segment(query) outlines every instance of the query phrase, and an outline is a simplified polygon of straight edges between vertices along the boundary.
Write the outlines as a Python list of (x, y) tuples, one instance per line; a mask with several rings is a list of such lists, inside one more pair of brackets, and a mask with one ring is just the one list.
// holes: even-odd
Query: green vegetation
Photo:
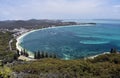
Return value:
[(11, 73), (12, 73), (11, 69), (5, 66), (4, 67), (0, 67), (0, 78), (11, 78)]
[[(8, 52), (9, 50), (9, 45), (8, 47), (9, 43), (9, 42), (12, 38), (11, 34), (12, 36), (12, 33), (6, 32), (5, 33), (1, 32), (0, 33), (0, 50), (1, 52), (0, 53), (3, 51)], [(5, 52), (3, 52), (3, 53), (4, 53)]]
[[(9, 50), (9, 42), (12, 38), (13, 40), (12, 34), (13, 33), (7, 32), (2, 33), (4, 32), (0, 32), (0, 60), (3, 60), (4, 63), (11, 62), (14, 60), (15, 52)], [(16, 43), (12, 44), (12, 46), (15, 50), (15, 44)]]
[[(15, 56), (17, 54), (13, 51), (10, 51), (9, 48), (9, 42), (12, 38), (13, 40), (12, 34), (13, 33), (7, 32), (0, 32), (0, 78), (10, 78), (10, 74), (12, 73), (12, 70), (4, 64), (10, 63), (15, 60)], [(15, 41), (13, 41), (12, 45), (12, 49), (13, 47), (14, 49), (15, 50)], [(17, 57), (16, 58), (17, 60)]]
[(57, 55), (53, 53), (49, 53), (42, 51), (37, 51), (39, 52), (35, 52), (34, 55), (34, 59), (38, 59), (47, 58), (57, 58)]
[(111, 54), (100, 55), (100, 56), (94, 58), (93, 60), (89, 60), (90, 62), (95, 63), (103, 62), (107, 62), (115, 64), (118, 64), (119, 66), (120, 62), (120, 54), (113, 53)]
[(22, 72), (24, 73), (23, 76), (24, 78), (28, 78), (32, 77), (37, 78), (49, 78), (50, 75), (52, 77), (50, 78), (55, 78), (53, 77), (60, 78), (75, 78), (73, 77), (78, 78), (120, 78), (120, 54), (104, 54), (106, 55), (101, 55), (95, 58), (96, 59), (78, 60), (65, 60), (53, 59), (47, 58), (49, 59), (43, 59), (35, 61), (29, 62), (24, 63), (26, 64), (18, 64), (12, 67), (13, 71), (18, 72), (18, 73)]

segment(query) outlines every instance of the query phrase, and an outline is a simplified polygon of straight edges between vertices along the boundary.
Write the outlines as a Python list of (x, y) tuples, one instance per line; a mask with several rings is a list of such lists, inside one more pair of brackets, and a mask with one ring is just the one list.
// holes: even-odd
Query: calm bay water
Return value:
[(91, 26), (76, 26), (64, 27), (50, 28), (33, 32), (29, 34), (23, 38), (22, 37), (22, 42), (20, 44), (22, 47), (33, 52), (40, 50), (40, 51), (44, 51), (50, 53), (55, 53), (59, 58), (66, 59), (76, 59), (91, 56), (99, 54), (110, 51), (111, 48), (118, 48), (116, 49), (120, 50), (120, 24), (117, 20), (117, 24), (116, 22), (113, 23), (109, 22), (105, 23), (100, 23), (100, 22), (95, 25)]

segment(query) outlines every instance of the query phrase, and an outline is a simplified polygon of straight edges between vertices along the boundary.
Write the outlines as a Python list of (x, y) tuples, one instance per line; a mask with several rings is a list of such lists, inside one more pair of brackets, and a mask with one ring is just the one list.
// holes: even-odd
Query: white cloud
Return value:
[[(4, 7), (1, 9), (0, 10), (2, 13), (0, 13), (0, 14), (5, 16), (5, 14), (8, 18), (15, 19), (22, 19), (39, 18), (59, 18), (57, 19), (62, 18), (105, 18), (109, 17), (111, 18), (116, 17), (118, 12), (116, 10), (118, 9), (116, 9), (111, 6), (107, 6), (107, 1), (103, 0), (27, 0), (21, 5), (13, 6), (9, 6), (4, 8)], [(118, 4), (117, 6), (113, 6), (116, 7), (120, 7)]]
[(112, 7), (119, 8), (120, 8), (120, 5), (115, 5)]

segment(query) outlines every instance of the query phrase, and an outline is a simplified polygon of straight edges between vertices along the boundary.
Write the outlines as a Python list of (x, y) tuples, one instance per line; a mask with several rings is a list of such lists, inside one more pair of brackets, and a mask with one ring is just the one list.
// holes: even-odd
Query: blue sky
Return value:
[(120, 0), (0, 0), (0, 20), (10, 20), (27, 19), (120, 19)]

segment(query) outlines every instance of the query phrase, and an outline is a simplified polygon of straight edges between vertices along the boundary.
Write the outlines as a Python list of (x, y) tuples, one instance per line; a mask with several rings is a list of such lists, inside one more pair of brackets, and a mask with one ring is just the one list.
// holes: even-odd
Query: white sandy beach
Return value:
[(93, 59), (98, 56), (100, 55), (109, 54), (111, 53), (109, 52), (103, 52), (105, 53), (95, 55), (93, 56), (83, 58), (86, 59)]
[[(17, 40), (16, 44), (16, 48), (20, 51), (24, 49), (22, 48), (24, 47), (20, 46), (20, 42), (21, 43), (23, 38), (27, 35), (31, 33), (36, 31), (37, 30), (32, 30), (30, 31), (24, 32), (24, 33), (19, 36), (18, 36), (16, 40)], [(30, 56), (28, 57), (34, 58), (33, 53), (29, 51), (28, 52)]]

